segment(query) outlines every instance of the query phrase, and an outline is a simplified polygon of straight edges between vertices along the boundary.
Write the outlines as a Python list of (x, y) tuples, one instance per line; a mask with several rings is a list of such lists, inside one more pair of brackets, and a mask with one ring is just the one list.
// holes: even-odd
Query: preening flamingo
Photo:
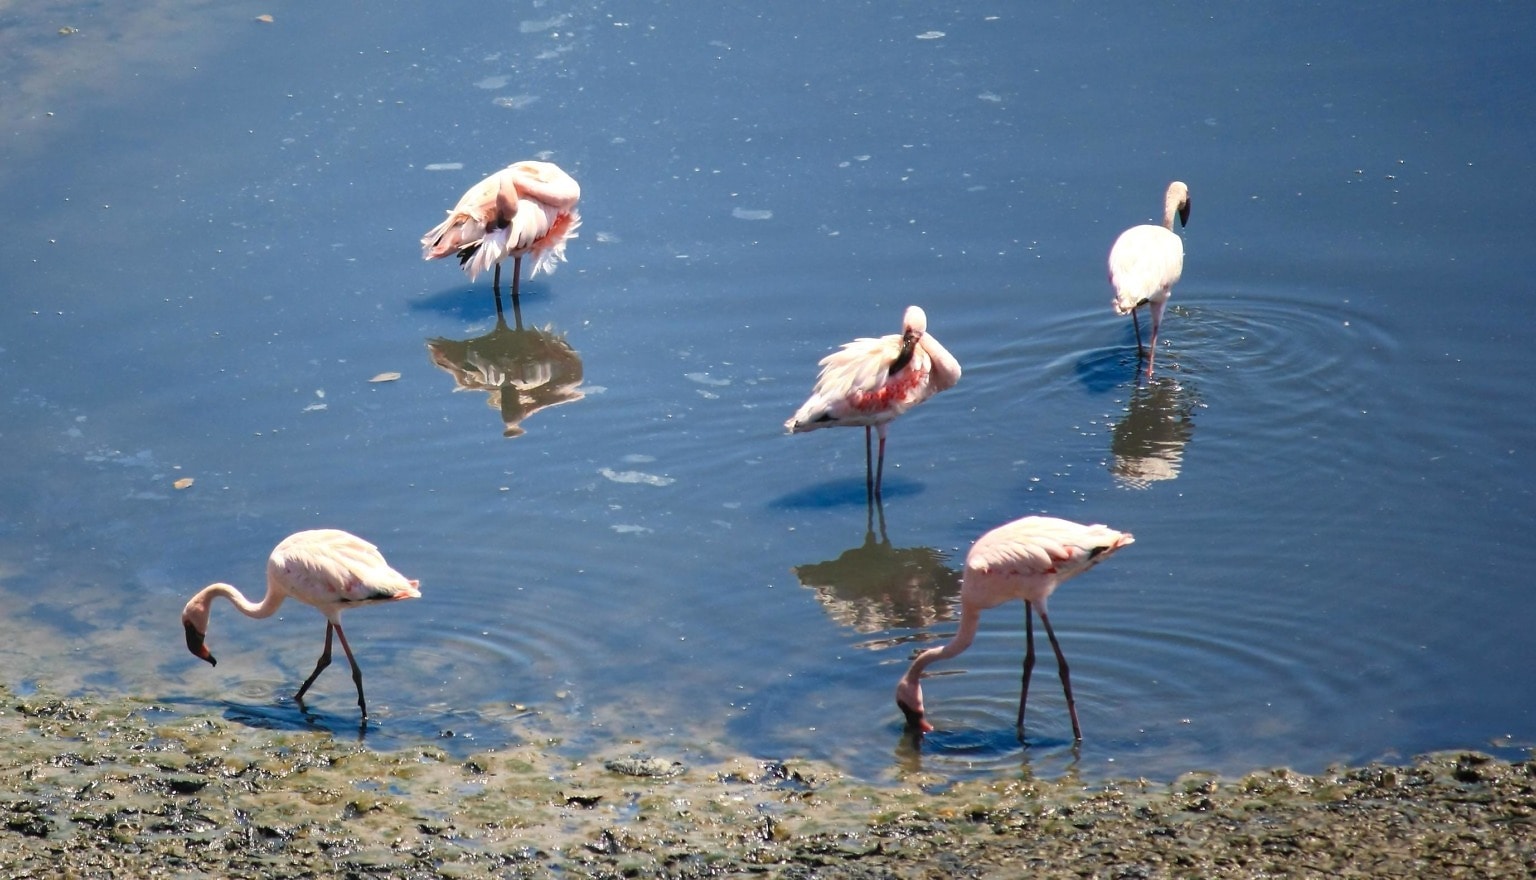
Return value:
[[(834, 426), (864, 426), (866, 442), (866, 484), (876, 499), (880, 496), (888, 422), (937, 393), (956, 385), (962, 373), (958, 362), (926, 329), (926, 313), (915, 305), (905, 310), (902, 333), (875, 338), (861, 338), (848, 343), (819, 362), (821, 371), (809, 398), (784, 425), (791, 435)], [(877, 429), (879, 438), (878, 468), (870, 478), (870, 427)]]
[(910, 726), (927, 733), (934, 728), (926, 719), (920, 680), (924, 669), (933, 662), (956, 657), (970, 646), (976, 634), (981, 612), (1016, 598), (1026, 602), (1026, 647), (1017, 720), (1021, 735), (1029, 684), (1035, 660), (1032, 611), (1038, 611), (1055, 653), (1075, 739), (1082, 739), (1066, 661), (1047, 614), (1047, 600), (1060, 584), (1086, 570), (1134, 540), (1132, 535), (1101, 525), (1084, 525), (1053, 517), (1029, 516), (998, 526), (977, 540), (967, 555), (961, 589), (961, 616), (957, 635), (947, 644), (920, 652), (897, 684), (896, 700)]
[(423, 259), (432, 260), (455, 254), (472, 282), (480, 272), (495, 267), (493, 286), (499, 298), (500, 263), (509, 256), (514, 259), (513, 298), (518, 295), (521, 260), (525, 254), (534, 256), (530, 277), (553, 271), (558, 262), (565, 260), (565, 245), (581, 224), (578, 210), (580, 187), (572, 177), (553, 163), (538, 161), (520, 161), (498, 171), (469, 189), (449, 213), (446, 220), (422, 236)]
[[(1118, 315), (1131, 314), (1136, 330), (1139, 354), (1146, 353), (1148, 378), (1152, 375), (1159, 326), (1173, 287), (1181, 277), (1184, 257), (1181, 237), (1173, 231), (1174, 216), (1178, 217), (1181, 227), (1186, 226), (1190, 212), (1190, 199), (1187, 185), (1175, 180), (1167, 187), (1162, 225), (1144, 224), (1127, 229), (1115, 241), (1108, 258), (1109, 279), (1115, 291), (1114, 309)], [(1150, 346), (1143, 350), (1139, 325), (1135, 310), (1148, 303), (1152, 322)]]
[(205, 645), (212, 601), (220, 595), (230, 600), (245, 616), (261, 619), (273, 615), (286, 598), (292, 597), (317, 609), (327, 620), (324, 649), (314, 669), (294, 697), (301, 704), (304, 694), (331, 661), (332, 631), (338, 636), (351, 666), (363, 719), (367, 717), (362, 675), (339, 622), (340, 612), (355, 605), (420, 597), (417, 580), (409, 580), (389, 565), (374, 545), (348, 532), (332, 529), (301, 531), (282, 540), (271, 553), (267, 565), (267, 592), (259, 603), (251, 603), (236, 587), (218, 582), (203, 589), (188, 601), (181, 615), (188, 649), (195, 655), (216, 666), (216, 661)]

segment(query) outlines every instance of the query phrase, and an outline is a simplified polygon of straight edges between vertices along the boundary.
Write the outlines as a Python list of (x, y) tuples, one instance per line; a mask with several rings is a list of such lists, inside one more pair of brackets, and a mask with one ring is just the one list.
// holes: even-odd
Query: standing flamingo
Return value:
[(227, 597), (242, 614), (259, 619), (270, 617), (289, 596), (315, 608), (327, 618), (324, 649), (314, 669), (294, 697), (301, 705), (304, 694), (331, 661), (332, 631), (338, 636), (351, 666), (363, 719), (368, 718), (361, 674), (338, 619), (341, 611), (355, 604), (419, 598), (418, 581), (407, 579), (388, 564), (374, 545), (348, 532), (331, 529), (300, 531), (279, 542), (267, 562), (267, 591), (260, 603), (251, 603), (236, 587), (218, 582), (199, 591), (184, 607), (182, 618), (188, 650), (215, 666), (217, 662), (204, 644), (214, 597)]
[[(791, 435), (834, 426), (865, 426), (867, 491), (880, 498), (888, 422), (937, 393), (956, 385), (961, 375), (960, 363), (926, 330), (926, 313), (918, 306), (909, 306), (904, 315), (902, 333), (875, 338), (859, 338), (820, 360), (821, 371), (809, 398), (784, 425)], [(878, 468), (870, 478), (870, 427), (877, 429), (879, 438)]]
[(1029, 516), (998, 526), (977, 540), (967, 555), (961, 590), (961, 617), (957, 635), (947, 644), (920, 652), (897, 684), (896, 700), (909, 725), (925, 733), (934, 729), (925, 717), (920, 679), (924, 669), (933, 662), (958, 656), (970, 646), (976, 634), (981, 612), (1016, 598), (1026, 602), (1026, 646), (1016, 727), (1021, 736), (1029, 683), (1035, 660), (1032, 611), (1038, 611), (1055, 653), (1075, 739), (1082, 739), (1066, 661), (1047, 614), (1047, 600), (1061, 583), (1083, 572), (1134, 540), (1132, 535), (1100, 525), (1084, 525), (1053, 517)]
[[(1174, 284), (1181, 278), (1183, 263), (1182, 239), (1173, 230), (1174, 216), (1178, 216), (1181, 228), (1187, 224), (1190, 212), (1190, 199), (1187, 185), (1175, 180), (1167, 187), (1162, 225), (1144, 224), (1129, 228), (1116, 239), (1108, 258), (1109, 279), (1115, 291), (1113, 307), (1118, 315), (1131, 314), (1136, 331), (1139, 355), (1145, 353), (1147, 360), (1147, 377), (1152, 375), (1160, 323)], [(1152, 322), (1150, 347), (1143, 350), (1139, 325), (1135, 310), (1148, 303)]]
[(576, 207), (581, 194), (578, 183), (554, 163), (522, 160), (498, 171), (469, 189), (449, 213), (447, 219), (421, 237), (424, 261), (456, 254), (463, 269), (472, 282), (480, 272), (495, 267), (493, 286), (499, 300), (500, 263), (510, 255), (514, 260), (512, 292), (515, 303), (518, 296), (521, 258), (529, 253), (535, 258), (529, 277), (554, 270), (558, 261), (563, 261), (566, 242), (575, 237), (581, 221)]

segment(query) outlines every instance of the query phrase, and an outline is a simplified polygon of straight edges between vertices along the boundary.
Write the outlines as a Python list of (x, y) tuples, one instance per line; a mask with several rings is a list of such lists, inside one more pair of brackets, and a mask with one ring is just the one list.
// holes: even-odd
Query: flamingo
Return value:
[[(1147, 359), (1147, 376), (1151, 378), (1160, 323), (1174, 284), (1181, 278), (1183, 263), (1182, 239), (1173, 230), (1174, 216), (1178, 217), (1181, 227), (1186, 226), (1190, 212), (1190, 199), (1187, 184), (1174, 180), (1166, 190), (1162, 225), (1144, 224), (1127, 229), (1116, 239), (1108, 257), (1108, 275), (1116, 294), (1112, 304), (1117, 315), (1131, 314), (1136, 330), (1139, 356), (1144, 353)], [(1136, 311), (1142, 304), (1148, 304), (1152, 322), (1150, 346), (1143, 350)]]
[(920, 680), (924, 669), (935, 661), (956, 657), (970, 646), (977, 631), (981, 612), (1014, 599), (1022, 599), (1026, 606), (1026, 646), (1016, 727), (1021, 736), (1029, 683), (1035, 660), (1032, 611), (1038, 611), (1056, 656), (1075, 741), (1082, 738), (1070, 682), (1068, 666), (1047, 614), (1047, 600), (1060, 584), (1104, 560), (1121, 547), (1133, 543), (1133, 536), (1102, 525), (1085, 525), (1054, 517), (1029, 516), (996, 527), (977, 540), (967, 555), (961, 589), (961, 617), (957, 634), (948, 644), (926, 650), (917, 655), (896, 686), (896, 702), (905, 715), (908, 727), (927, 732), (934, 729), (926, 719)]
[(407, 579), (388, 564), (373, 544), (345, 531), (330, 529), (299, 531), (280, 542), (272, 552), (267, 563), (267, 592), (259, 603), (251, 603), (238, 589), (226, 583), (214, 583), (198, 592), (185, 605), (182, 616), (187, 646), (191, 653), (215, 666), (217, 662), (204, 644), (213, 600), (222, 595), (246, 616), (259, 619), (270, 617), (289, 596), (315, 608), (327, 618), (324, 649), (314, 669), (294, 697), (301, 705), (305, 693), (331, 661), (332, 631), (337, 635), (349, 661), (363, 719), (368, 718), (361, 673), (338, 619), (341, 611), (358, 604), (420, 598), (419, 581)]
[(455, 255), (472, 282), (479, 273), (494, 267), (493, 287), (499, 300), (500, 263), (510, 255), (514, 261), (512, 297), (517, 300), (522, 257), (531, 254), (534, 259), (530, 277), (554, 271), (557, 263), (565, 260), (565, 244), (575, 236), (581, 221), (576, 207), (580, 197), (580, 187), (572, 177), (552, 162), (519, 161), (491, 175), (470, 188), (448, 214), (447, 219), (421, 237), (424, 261)]
[[(784, 426), (790, 434), (803, 433), (825, 427), (842, 426), (864, 426), (866, 442), (866, 486), (876, 499), (880, 497), (888, 424), (898, 416), (937, 393), (954, 386), (962, 374), (958, 361), (927, 331), (926, 312), (914, 305), (905, 309), (902, 332), (877, 338), (859, 338), (819, 361), (821, 370), (810, 396)], [(870, 478), (870, 427), (877, 429), (879, 438), (878, 468)]]

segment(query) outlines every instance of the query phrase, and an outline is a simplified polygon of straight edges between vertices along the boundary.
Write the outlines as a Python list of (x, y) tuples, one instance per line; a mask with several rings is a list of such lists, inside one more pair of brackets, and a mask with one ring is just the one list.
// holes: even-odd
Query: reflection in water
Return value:
[(1178, 476), (1184, 448), (1191, 438), (1194, 429), (1193, 410), (1201, 404), (1192, 391), (1171, 377), (1163, 376), (1134, 386), (1123, 417), (1112, 430), (1110, 469), (1120, 484), (1132, 488), (1145, 488), (1154, 481), (1173, 479)]
[(428, 340), (427, 345), (434, 364), (453, 376), (458, 390), (482, 390), (488, 392), (488, 406), (501, 412), (505, 437), (515, 437), (525, 433), (520, 423), (535, 412), (547, 407), (578, 400), (586, 395), (578, 388), (583, 380), (583, 365), (580, 357), (564, 338), (549, 328), (523, 328), (519, 309), (514, 308), (516, 327), (508, 327), (498, 299), (497, 327), (484, 336), (462, 341), (437, 338)]
[[(803, 586), (813, 589), (828, 615), (841, 624), (863, 634), (899, 628), (915, 629), (953, 618), (962, 576), (945, 565), (946, 555), (930, 547), (892, 548), (887, 534), (883, 508), (871, 500), (863, 545), (846, 550), (837, 559), (797, 566), (793, 570)], [(879, 539), (875, 532), (876, 510), (879, 518)]]

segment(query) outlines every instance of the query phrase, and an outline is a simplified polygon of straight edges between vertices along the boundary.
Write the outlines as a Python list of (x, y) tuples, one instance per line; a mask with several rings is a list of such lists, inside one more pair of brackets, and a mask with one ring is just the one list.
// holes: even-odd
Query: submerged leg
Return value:
[(1138, 357), (1144, 356), (1145, 350), (1142, 342), (1137, 312), (1134, 308), (1131, 312), (1138, 346)]
[(1034, 645), (1032, 605), (1026, 601), (1026, 651), (1023, 663), (1021, 682), (1021, 690), (1016, 725), (1018, 732), (1022, 735), (1027, 697), (1030, 681), (1035, 663), (1035, 650)]
[(295, 701), (301, 703), (304, 695), (323, 670), (330, 665), (332, 654), (332, 634), (333, 626), (328, 620), (325, 635), (324, 649), (313, 671), (303, 683), (295, 697)]
[(363, 719), (367, 718), (367, 711), (363, 687), (362, 674), (343, 632), (340, 626), (336, 625), (335, 630), (344, 650), (352, 670), (352, 675), (358, 695), (358, 703)]
[(512, 296), (514, 304), (514, 308), (516, 308), (519, 291), (521, 256), (514, 256), (514, 276), (512, 282)]
[(1058, 661), (1058, 669), (1071, 721), (1075, 741), (1081, 741), (1082, 737), (1077, 713), (1070, 683), (1070, 677), (1068, 665), (1045, 611), (1042, 607), (1040, 614)]

